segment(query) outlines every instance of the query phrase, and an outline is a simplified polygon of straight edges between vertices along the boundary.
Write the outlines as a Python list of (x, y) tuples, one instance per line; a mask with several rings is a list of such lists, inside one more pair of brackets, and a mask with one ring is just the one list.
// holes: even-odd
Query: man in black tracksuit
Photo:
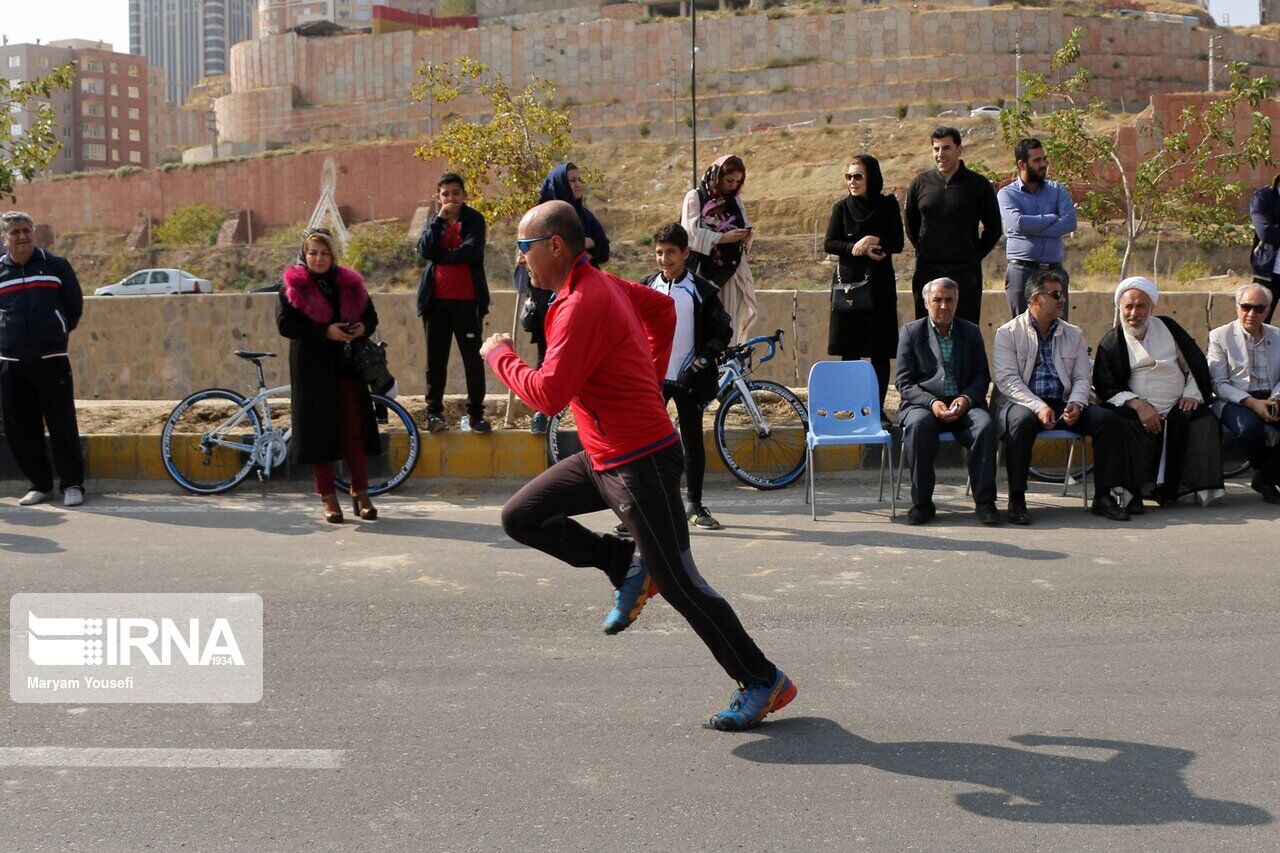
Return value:
[(0, 400), (5, 435), (19, 467), (32, 486), (20, 502), (24, 505), (37, 504), (53, 492), (53, 478), (44, 441), (44, 429), (47, 424), (56, 468), (66, 506), (76, 506), (83, 502), (84, 461), (79, 441), (71, 369), (67, 350), (69, 332), (75, 328), (82, 314), (83, 302), (79, 281), (67, 260), (35, 247), (33, 219), (17, 210), (0, 215), (6, 251), (0, 259)]
[(938, 127), (931, 135), (935, 168), (919, 174), (911, 183), (905, 199), (906, 232), (917, 253), (912, 285), (917, 320), (927, 315), (922, 293), (925, 283), (946, 276), (959, 284), (959, 303), (955, 316), (975, 324), (979, 323), (982, 288), (982, 261), (998, 242), (1002, 232), (1002, 223), (996, 193), (989, 180), (964, 166), (960, 133), (953, 127)]
[(721, 304), (716, 285), (687, 269), (689, 251), (688, 234), (680, 224), (673, 222), (660, 227), (653, 238), (659, 271), (644, 280), (645, 285), (671, 297), (676, 305), (676, 326), (671, 354), (663, 385), (664, 401), (675, 401), (686, 468), (686, 514), (690, 523), (703, 529), (718, 529), (722, 526), (709, 512), (702, 501), (706, 460), (703, 439), (703, 412), (718, 391), (717, 361), (732, 337), (732, 320)]
[(444, 173), (438, 181), (437, 196), (440, 211), (425, 225), (416, 250), (427, 262), (421, 277), (417, 297), (417, 313), (423, 320), (427, 346), (426, 397), (429, 431), (442, 432), (447, 426), (443, 418), (443, 403), (451, 343), (456, 339), (463, 364), (468, 398), (468, 415), (470, 430), (477, 433), (490, 433), (492, 426), (484, 418), (485, 366), (479, 354), (483, 317), (489, 312), (490, 298), (484, 266), (486, 224), (483, 215), (466, 204), (466, 193), (462, 177), (453, 173)]

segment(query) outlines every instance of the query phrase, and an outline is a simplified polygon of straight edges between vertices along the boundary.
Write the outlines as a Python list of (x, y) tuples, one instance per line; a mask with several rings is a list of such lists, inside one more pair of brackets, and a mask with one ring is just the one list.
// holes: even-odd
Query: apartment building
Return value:
[(145, 56), (150, 64), (167, 72), (164, 99), (176, 104), (184, 104), (190, 88), (202, 78), (227, 74), (229, 50), (234, 44), (254, 38), (257, 9), (257, 0), (129, 0), (130, 53)]
[(434, 9), (444, 5), (440, 0), (259, 0), (258, 27), (260, 36), (280, 34), (302, 24), (318, 21), (327, 21), (352, 29), (367, 29), (372, 27), (374, 5), (383, 6), (406, 12), (424, 15), (432, 14)]

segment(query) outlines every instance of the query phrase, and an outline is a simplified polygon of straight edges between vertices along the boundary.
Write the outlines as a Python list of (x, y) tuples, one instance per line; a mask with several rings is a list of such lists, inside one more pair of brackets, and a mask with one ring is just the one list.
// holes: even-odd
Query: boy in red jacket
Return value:
[[(575, 566), (593, 566), (603, 570), (615, 587), (615, 605), (604, 624), (605, 633), (618, 634), (636, 619), (650, 596), (659, 592), (684, 617), (739, 687), (729, 707), (711, 718), (709, 725), (722, 730), (747, 730), (794, 699), (796, 687), (756, 646), (727, 602), (702, 579), (691, 555), (687, 521), (678, 491), (684, 458), (658, 385), (667, 368), (675, 322), (674, 303), (667, 296), (596, 269), (588, 263), (580, 220), (571, 205), (554, 200), (531, 209), (520, 222), (517, 240), (521, 263), (528, 267), (534, 285), (556, 291), (546, 316), (547, 355), (540, 370), (528, 366), (515, 353), (508, 334), (495, 334), (484, 343), (480, 353), (499, 378), (532, 407), (551, 416), (571, 404), (584, 450), (547, 470), (522, 488), (502, 509), (503, 528), (511, 538)], [(570, 517), (611, 508), (631, 532), (634, 543), (612, 534), (595, 534)]]

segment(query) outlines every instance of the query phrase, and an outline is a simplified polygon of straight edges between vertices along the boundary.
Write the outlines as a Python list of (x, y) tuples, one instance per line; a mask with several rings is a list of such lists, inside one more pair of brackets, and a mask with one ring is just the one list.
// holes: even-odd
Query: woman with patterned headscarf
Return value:
[(721, 301), (733, 320), (735, 340), (742, 340), (758, 314), (753, 277), (747, 259), (751, 238), (751, 225), (739, 198), (746, 176), (745, 164), (737, 155), (725, 155), (716, 160), (705, 172), (698, 188), (689, 191), (684, 200), (681, 223), (688, 233), (691, 252), (687, 267), (720, 287)]

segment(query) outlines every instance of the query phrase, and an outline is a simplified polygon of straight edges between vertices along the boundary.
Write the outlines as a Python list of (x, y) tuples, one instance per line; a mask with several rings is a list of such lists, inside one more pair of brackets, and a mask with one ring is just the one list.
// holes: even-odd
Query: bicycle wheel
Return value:
[(262, 432), (258, 414), (253, 408), (245, 408), (245, 397), (226, 389), (210, 389), (193, 394), (178, 404), (165, 422), (161, 438), (161, 455), (167, 473), (180, 487), (197, 494), (217, 494), (230, 489), (244, 480), (255, 467), (254, 447)]
[[(378, 495), (396, 488), (411, 475), (417, 463), (420, 450), (419, 432), (411, 416), (400, 404), (379, 395), (371, 395), (379, 434), (379, 442), (383, 452), (379, 455), (367, 457), (370, 495)], [(339, 490), (345, 493), (350, 491), (350, 480), (345, 460), (335, 464), (335, 481)]]
[(728, 470), (741, 481), (762, 490), (780, 489), (796, 481), (804, 471), (806, 456), (807, 407), (788, 389), (776, 383), (762, 380), (749, 380), (748, 384), (752, 402), (762, 417), (764, 423), (756, 423), (746, 399), (739, 390), (734, 390), (721, 401), (713, 423), (717, 451)]
[(571, 408), (567, 407), (549, 420), (547, 435), (547, 450), (548, 466), (553, 465), (583, 450)]

